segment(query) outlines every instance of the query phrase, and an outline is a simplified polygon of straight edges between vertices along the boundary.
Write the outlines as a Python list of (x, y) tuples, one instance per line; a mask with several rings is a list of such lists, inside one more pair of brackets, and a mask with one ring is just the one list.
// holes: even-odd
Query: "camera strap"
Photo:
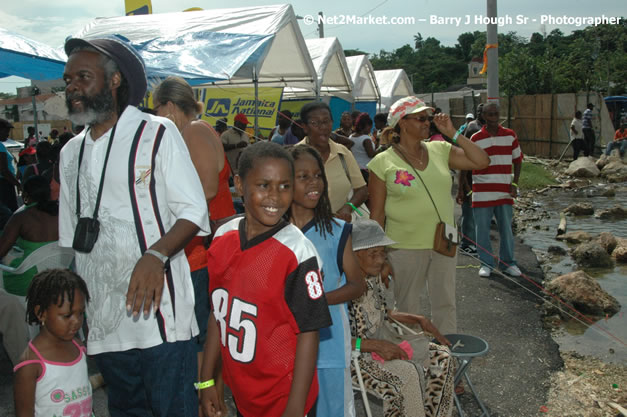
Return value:
[[(112, 129), (107, 148), (97, 196), (95, 208), (94, 207), (93, 219), (97, 219), (98, 213), (104, 182), (105, 174), (110, 153), (117, 125), (117, 121)], [(89, 127), (80, 146), (77, 179), (76, 192), (77, 196), (76, 211), (77, 218), (81, 217), (80, 213), (81, 209), (80, 194), (79, 182), (80, 176), (80, 170), (84, 152), (85, 142), (90, 129)]]

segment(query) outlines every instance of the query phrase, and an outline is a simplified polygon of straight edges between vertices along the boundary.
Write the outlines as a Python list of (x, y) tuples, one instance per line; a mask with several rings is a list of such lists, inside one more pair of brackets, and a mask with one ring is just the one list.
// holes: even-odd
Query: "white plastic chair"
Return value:
[[(74, 249), (59, 247), (58, 242), (52, 242), (37, 249), (27, 256), (21, 264), (17, 267), (11, 267), (6, 265), (0, 264), (0, 287), (4, 289), (3, 280), (3, 272), (14, 274), (21, 274), (33, 267), (37, 267), (37, 271), (40, 272), (50, 269), (59, 268), (69, 268), (73, 261), (74, 257)], [(32, 339), (39, 333), (39, 326), (35, 325), (29, 325), (29, 335)], [(26, 309), (26, 300), (24, 296), (15, 296), (20, 299)]]
[[(68, 268), (71, 264), (74, 258), (74, 249), (59, 247), (58, 242), (52, 242), (37, 249), (24, 259), (24, 261), (17, 267), (11, 267), (6, 265), (0, 264), (0, 280), (4, 272), (15, 274), (21, 274), (33, 267), (37, 267), (38, 272), (55, 268)], [(1, 279), (0, 282), (3, 288), (3, 282)]]

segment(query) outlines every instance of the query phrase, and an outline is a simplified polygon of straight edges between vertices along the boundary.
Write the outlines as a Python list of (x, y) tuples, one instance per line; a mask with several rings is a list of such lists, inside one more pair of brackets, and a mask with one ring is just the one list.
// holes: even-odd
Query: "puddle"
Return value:
[[(603, 289), (616, 298), (621, 305), (621, 311), (610, 318), (597, 321), (594, 326), (587, 326), (574, 319), (564, 322), (553, 336), (563, 351), (575, 351), (583, 355), (593, 356), (607, 362), (620, 363), (627, 363), (627, 327), (627, 265), (622, 264), (613, 268), (599, 269), (585, 269), (586, 273), (596, 278)], [(555, 240), (556, 231), (560, 220), (560, 212), (571, 204), (584, 202), (591, 203), (596, 211), (619, 205), (627, 208), (627, 192), (619, 184), (615, 197), (599, 197), (589, 198), (581, 191), (559, 190), (550, 190), (543, 196), (538, 196), (537, 203), (539, 208), (548, 212), (549, 217), (538, 222), (540, 229), (529, 227), (519, 234), (526, 244), (538, 251), (546, 252), (549, 246), (560, 246), (567, 249), (574, 246)], [(597, 236), (600, 232), (611, 232), (614, 236), (627, 238), (627, 220), (601, 220), (591, 216), (567, 216), (567, 231), (581, 230)], [(549, 266), (548, 274), (561, 275), (576, 270), (576, 263), (567, 255)], [(622, 343), (613, 338), (618, 338)]]

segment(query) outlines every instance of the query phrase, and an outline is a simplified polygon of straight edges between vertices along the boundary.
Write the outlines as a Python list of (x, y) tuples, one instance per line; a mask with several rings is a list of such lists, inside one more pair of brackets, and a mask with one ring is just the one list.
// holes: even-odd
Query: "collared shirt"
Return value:
[[(227, 145), (236, 145), (241, 142), (249, 143), (249, 139), (248, 135), (244, 132), (239, 131), (234, 128), (231, 128), (222, 133), (221, 138), (223, 144)], [(225, 151), (228, 161), (233, 173), (237, 173), (237, 163), (240, 155), (244, 148), (236, 148), (226, 151)]]
[[(194, 298), (189, 266), (183, 250), (171, 257), (169, 270), (164, 275), (165, 284), (159, 312), (135, 319), (126, 312), (126, 295), (132, 272), (142, 253), (142, 246), (149, 247), (171, 228), (178, 219), (185, 219), (199, 226), (202, 232), (209, 232), (208, 211), (201, 184), (184, 142), (176, 126), (169, 119), (148, 115), (129, 105), (118, 120), (107, 166), (98, 217), (101, 226), (98, 239), (91, 253), (76, 252), (76, 271), (87, 283), (91, 298), (87, 306), (87, 318), (90, 331), (87, 345), (90, 354), (152, 347), (167, 341), (188, 340), (199, 332), (193, 310)], [(80, 170), (81, 217), (92, 217), (111, 130), (94, 141), (87, 128), (64, 147), (60, 160), (60, 176), (59, 245), (71, 248), (77, 222), (76, 209), (76, 180), (81, 143), (86, 136), (84, 153)], [(138, 129), (144, 121), (143, 129)]]
[[(350, 200), (348, 197), (351, 191), (367, 185), (356, 161), (351, 151), (344, 146), (329, 139), (330, 152), (329, 156), (324, 165), (326, 175), (328, 182), (328, 191), (332, 212), (335, 213), (340, 210), (345, 203)], [(306, 137), (296, 145), (304, 144), (308, 144), (308, 138)], [(342, 154), (346, 163), (346, 171), (341, 161), (340, 154)]]

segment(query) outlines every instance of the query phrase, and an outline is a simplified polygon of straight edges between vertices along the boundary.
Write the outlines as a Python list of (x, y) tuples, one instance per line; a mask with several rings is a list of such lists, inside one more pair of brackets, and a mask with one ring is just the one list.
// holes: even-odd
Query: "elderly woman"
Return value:
[[(351, 329), (354, 336), (352, 346), (360, 352), (358, 363), (366, 388), (370, 393), (383, 400), (383, 416), (451, 416), (452, 400), (455, 367), (447, 347), (450, 343), (427, 318), (423, 316), (394, 311), (394, 301), (381, 279), (381, 271), (386, 257), (385, 246), (396, 243), (385, 236), (383, 229), (374, 220), (358, 220), (353, 225), (353, 247), (361, 269), (367, 277), (367, 292), (353, 302), (350, 311)], [(417, 324), (423, 331), (431, 333), (442, 345), (429, 342), (430, 338), (423, 334), (413, 335), (406, 332), (401, 336), (395, 328), (395, 321), (411, 327)], [(357, 370), (353, 364), (353, 382), (357, 383)]]
[[(453, 202), (451, 194), (452, 180), (449, 169), (473, 170), (486, 168), (489, 163), (489, 157), (483, 150), (455, 130), (448, 115), (441, 113), (431, 117), (432, 108), (416, 97), (410, 96), (399, 100), (391, 106), (388, 118), (389, 127), (383, 133), (392, 135), (392, 146), (376, 156), (368, 165), (369, 170), (370, 218), (376, 220), (386, 231), (387, 236), (396, 242), (387, 253), (397, 278), (394, 292), (399, 309), (416, 314), (420, 312), (419, 299), (427, 281), (434, 324), (445, 334), (456, 332), (455, 276), (456, 254), (447, 256), (433, 250), (437, 223), (454, 225)], [(441, 132), (452, 139), (458, 146), (443, 141), (425, 142), (429, 137), (430, 125), (432, 120)]]
[(301, 110), (300, 115), (303, 121), (303, 127), (307, 136), (298, 144), (309, 144), (318, 150), (322, 156), (325, 170), (329, 183), (329, 195), (332, 211), (337, 218), (350, 222), (352, 218), (352, 212), (368, 199), (368, 189), (354, 156), (346, 147), (335, 142), (330, 139), (333, 121), (330, 108), (325, 102), (312, 102), (305, 105)]

